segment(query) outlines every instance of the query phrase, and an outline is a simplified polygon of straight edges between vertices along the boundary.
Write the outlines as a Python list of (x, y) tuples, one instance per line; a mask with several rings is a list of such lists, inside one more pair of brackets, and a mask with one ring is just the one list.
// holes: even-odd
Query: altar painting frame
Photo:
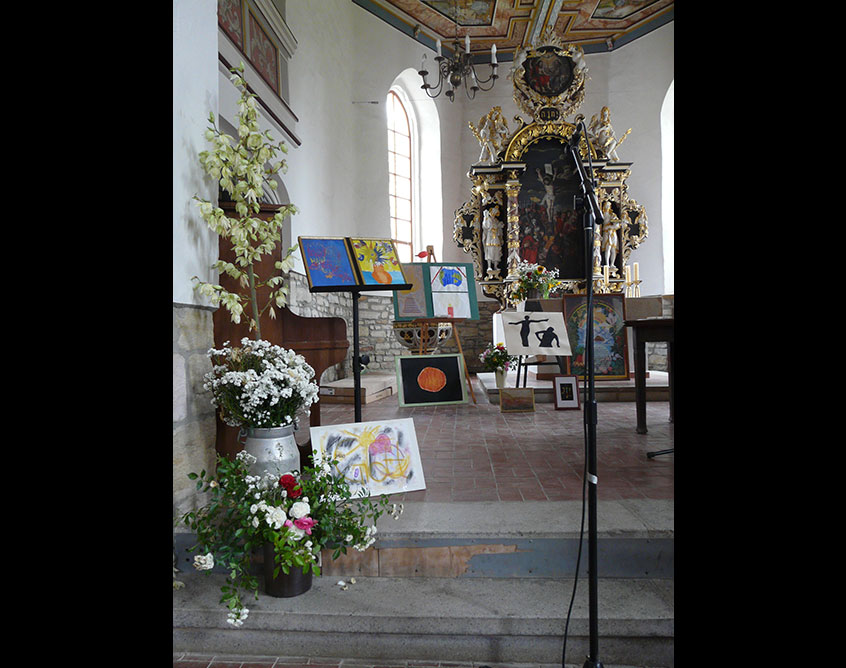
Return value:
[(560, 280), (584, 280), (585, 274), (584, 231), (579, 209), (575, 208), (575, 197), (581, 194), (580, 180), (565, 137), (555, 134), (545, 134), (538, 137), (520, 154), (520, 160), (527, 166), (520, 178), (520, 189), (518, 193), (519, 254), (521, 259), (531, 264), (539, 264), (550, 270), (558, 269)]

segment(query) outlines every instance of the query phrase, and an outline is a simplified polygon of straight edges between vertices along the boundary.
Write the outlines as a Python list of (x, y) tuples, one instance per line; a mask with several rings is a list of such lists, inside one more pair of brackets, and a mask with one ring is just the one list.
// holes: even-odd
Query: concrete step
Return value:
[[(219, 602), (223, 572), (196, 573), (185, 555), (179, 561), (184, 588), (174, 592), (174, 651), (201, 653), (304, 656), (372, 659), (560, 663), (566, 618), (574, 583), (578, 583), (568, 631), (567, 661), (580, 664), (589, 651), (588, 618), (587, 535), (584, 540), (578, 582), (574, 579), (581, 520), (581, 502), (445, 503), (408, 503), (400, 520), (380, 519), (378, 543), (357, 561), (324, 563), (324, 575), (315, 579), (311, 591), (293, 599), (277, 599), (264, 595), (246, 602), (251, 614), (243, 627), (236, 630), (226, 623), (226, 612)], [(600, 656), (605, 665), (673, 666), (673, 501), (621, 500), (598, 503), (598, 607)], [(354, 575), (357, 582), (344, 591), (335, 583)]]
[[(173, 652), (228, 654), (307, 656), (391, 660), (410, 659), (450, 661), (561, 663), (566, 621), (574, 579), (484, 578), (415, 578), (361, 577), (345, 590), (338, 586), (336, 578), (325, 576), (314, 578), (312, 589), (299, 597), (284, 599), (263, 595), (245, 602), (250, 611), (244, 626), (236, 629), (226, 624), (226, 613), (219, 601), (224, 575), (215, 573), (184, 573), (179, 578), (186, 586), (174, 592), (173, 623)], [(599, 656), (606, 665), (673, 666), (674, 629), (673, 580), (663, 579), (600, 579), (597, 590)], [(589, 652), (589, 581), (579, 578), (567, 633), (567, 662), (580, 662)]]

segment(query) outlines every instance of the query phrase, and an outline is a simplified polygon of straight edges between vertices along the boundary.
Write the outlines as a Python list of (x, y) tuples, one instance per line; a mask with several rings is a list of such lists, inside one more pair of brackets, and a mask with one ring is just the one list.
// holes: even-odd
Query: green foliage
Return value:
[(402, 509), (394, 504), (390, 511), (388, 498), (384, 495), (374, 498), (353, 495), (345, 479), (332, 475), (330, 466), (304, 467), (302, 473), (296, 472), (279, 477), (268, 473), (254, 475), (249, 471), (256, 458), (241, 451), (233, 460), (218, 455), (216, 477), (202, 471), (187, 476), (196, 482), (197, 490), (210, 495), (210, 502), (198, 510), (186, 513), (181, 520), (196, 534), (197, 542), (189, 551), (197, 550), (202, 554), (195, 558), (195, 566), (206, 571), (216, 564), (230, 572), (222, 589), (221, 601), (230, 611), (230, 622), (239, 627), (249, 611), (243, 605), (242, 593), (251, 592), (258, 598), (258, 580), (250, 573), (252, 553), (266, 544), (274, 545), (274, 573), (289, 573), (292, 566), (319, 575), (318, 556), (324, 548), (333, 549), (333, 559), (350, 547), (363, 552), (375, 541), (375, 522), (387, 511), (397, 518)]
[[(280, 240), (284, 219), (298, 211), (293, 204), (282, 205), (272, 218), (264, 220), (258, 216), (265, 185), (276, 190), (275, 174), (287, 172), (285, 159), (277, 159), (277, 155), (287, 153), (287, 147), (282, 140), (275, 144), (269, 131), (261, 132), (258, 120), (255, 95), (249, 93), (243, 76), (244, 62), (232, 70), (231, 80), (241, 92), (238, 115), (238, 139), (234, 138), (221, 131), (215, 124), (215, 115), (211, 111), (205, 137), (212, 145), (211, 149), (199, 153), (200, 165), (234, 201), (236, 217), (228, 217), (221, 207), (195, 196), (202, 217), (215, 233), (231, 242), (235, 257), (235, 263), (219, 260), (212, 265), (219, 273), (229, 275), (243, 288), (243, 292), (231, 292), (216, 284), (201, 281), (194, 275), (195, 289), (210, 300), (215, 306), (220, 305), (227, 309), (233, 322), (239, 323), (246, 307), (250, 326), (256, 339), (261, 339), (259, 318), (266, 311), (275, 319), (274, 305), (281, 308), (287, 303), (288, 289), (281, 275), (262, 278), (255, 274), (254, 265), (273, 250)], [(293, 267), (293, 254), (298, 248), (294, 245), (273, 266), (285, 274)], [(257, 288), (267, 287), (271, 290), (264, 305), (258, 304)]]

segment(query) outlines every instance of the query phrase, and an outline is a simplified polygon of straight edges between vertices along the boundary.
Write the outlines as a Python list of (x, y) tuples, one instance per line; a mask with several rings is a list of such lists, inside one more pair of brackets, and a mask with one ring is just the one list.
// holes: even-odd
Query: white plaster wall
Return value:
[[(347, 0), (287, 0), (285, 18), (298, 43), (290, 67), (291, 107), (299, 118), (296, 131), (303, 143), (299, 148), (289, 143), (288, 173), (282, 177), (289, 196), (300, 212), (291, 218), (291, 240), (300, 235), (390, 237), (388, 215), (385, 98), (394, 79), (408, 67), (418, 68), (423, 52), (430, 61), (435, 53)], [(585, 101), (578, 111), (588, 119), (607, 103), (616, 132), (634, 128), (619, 151), (621, 160), (635, 162), (629, 183), (630, 195), (647, 208), (650, 238), (631, 257), (641, 266), (642, 294), (663, 294), (660, 109), (673, 75), (673, 23), (611, 53), (586, 55), (590, 78)], [(209, 110), (218, 108), (218, 78), (215, 4), (197, 0), (177, 0), (174, 11), (174, 302), (197, 303), (190, 284), (192, 274), (210, 280), (208, 267), (216, 258), (216, 241), (192, 205), (191, 196), (198, 192), (211, 199), (214, 188), (202, 175), (195, 155), (206, 146), (202, 135)], [(460, 97), (453, 104), (442, 94), (435, 102), (440, 118), (442, 170), (442, 217), (443, 261), (470, 261), (452, 240), (454, 213), (469, 197), (468, 167), (479, 158), (479, 146), (468, 126), (496, 106), (501, 106), (511, 128), (516, 128), (508, 62), (501, 65), (499, 81), (493, 91), (479, 94), (473, 102)], [(415, 94), (426, 97), (418, 87)]]
[[(300, 121), (297, 127), (304, 144), (289, 153), (289, 173), (284, 179), (292, 201), (301, 211), (292, 218), (292, 235), (351, 235), (390, 237), (388, 194), (387, 140), (385, 98), (395, 78), (409, 67), (418, 67), (425, 47), (347, 0), (287, 0), (285, 19), (298, 41), (298, 48), (290, 67), (291, 104)], [(448, 100), (436, 100), (441, 122), (441, 152), (445, 167), (443, 172), (444, 256), (455, 260), (461, 254), (452, 242), (451, 218), (456, 207), (458, 185), (468, 165), (457, 163), (454, 147), (459, 139), (462, 120), (460, 107), (445, 110)], [(417, 87), (417, 95), (426, 95)]]
[(199, 215), (192, 197), (196, 195), (209, 200), (216, 197), (216, 186), (205, 177), (197, 158), (198, 153), (206, 148), (204, 135), (209, 112), (218, 109), (217, 36), (217, 5), (206, 0), (178, 0), (173, 3), (173, 128), (173, 220), (173, 302), (187, 304), (202, 304), (206, 302), (195, 295), (191, 279), (195, 274), (203, 280), (215, 279), (209, 267), (217, 258), (217, 239)]

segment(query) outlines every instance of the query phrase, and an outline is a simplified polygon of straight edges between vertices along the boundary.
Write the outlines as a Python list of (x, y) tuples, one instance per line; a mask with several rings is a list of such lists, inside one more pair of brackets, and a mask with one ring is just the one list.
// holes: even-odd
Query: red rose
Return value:
[(294, 476), (289, 474), (285, 474), (279, 479), (279, 484), (284, 487), (289, 497), (296, 498), (302, 495), (302, 490), (298, 482)]

